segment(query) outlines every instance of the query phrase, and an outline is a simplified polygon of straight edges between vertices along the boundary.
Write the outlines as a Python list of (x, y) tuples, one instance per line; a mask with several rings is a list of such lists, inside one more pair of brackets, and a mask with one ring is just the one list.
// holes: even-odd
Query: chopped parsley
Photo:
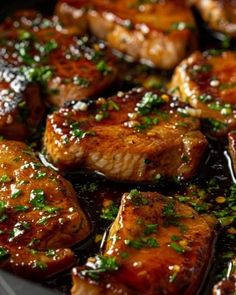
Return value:
[(7, 175), (5, 174), (0, 177), (0, 182), (2, 183), (6, 183), (11, 182), (11, 178)]
[(30, 208), (28, 206), (20, 205), (14, 207), (15, 212), (24, 212), (28, 210)]
[(48, 66), (39, 66), (37, 67), (23, 67), (21, 68), (21, 72), (25, 75), (26, 79), (30, 82), (34, 82), (43, 85), (47, 84), (48, 80), (52, 78), (53, 73), (52, 69)]
[(31, 191), (30, 198), (30, 202), (32, 206), (36, 209), (38, 209), (51, 214), (56, 213), (60, 208), (50, 206), (46, 204), (45, 196), (45, 192), (41, 189), (35, 189)]
[(80, 130), (79, 123), (77, 122), (75, 122), (70, 125), (72, 135), (77, 138), (82, 139), (86, 136), (88, 135), (95, 136), (96, 134), (95, 132), (85, 131), (81, 129)]
[(181, 254), (185, 252), (185, 249), (179, 244), (175, 242), (172, 242), (170, 245), (171, 248), (176, 251), (176, 252)]
[(163, 206), (162, 212), (162, 215), (166, 217), (172, 217), (176, 218), (177, 216), (175, 209), (175, 204), (173, 200), (170, 201), (166, 204)]
[(157, 230), (158, 225), (156, 224), (149, 224), (145, 225), (146, 229), (145, 227), (144, 233), (145, 235), (149, 235), (156, 232)]
[(30, 202), (34, 208), (39, 209), (43, 208), (45, 205), (45, 194), (43, 190), (41, 189), (35, 189), (31, 191), (30, 200)]
[(41, 179), (45, 177), (46, 176), (46, 172), (42, 171), (37, 171), (35, 178), (37, 179)]
[(220, 111), (221, 114), (224, 115), (231, 115), (233, 112), (232, 105), (230, 104), (220, 104), (219, 102), (216, 102), (208, 104), (208, 107), (213, 110)]
[(53, 249), (49, 249), (48, 251), (47, 249), (46, 256), (49, 257), (54, 257), (56, 255), (56, 251)]
[(35, 35), (34, 37), (34, 34), (28, 31), (22, 30), (20, 30), (18, 34), (18, 40), (21, 41), (30, 40), (34, 39)]
[(112, 72), (111, 66), (110, 68), (107, 63), (103, 60), (102, 60), (98, 62), (96, 66), (97, 70), (99, 71), (104, 75), (106, 75)]
[(203, 94), (199, 96), (198, 99), (200, 101), (204, 103), (206, 103), (212, 101), (213, 98), (212, 95), (208, 94)]
[(90, 81), (88, 79), (81, 77), (75, 76), (73, 79), (73, 83), (76, 85), (78, 85), (82, 87), (86, 87), (85, 88), (89, 86), (90, 85)]
[(220, 131), (221, 130), (226, 128), (227, 126), (228, 125), (220, 121), (208, 118), (207, 118), (203, 120), (205, 121), (204, 122), (208, 125), (209, 125), (210, 129), (211, 127), (213, 131), (216, 132)]
[(194, 32), (196, 29), (194, 25), (189, 23), (183, 22), (176, 22), (172, 24), (171, 27), (171, 31), (174, 30), (182, 31), (185, 30), (189, 30)]
[(146, 92), (142, 99), (136, 106), (138, 113), (140, 113), (142, 115), (146, 115), (150, 113), (153, 109), (154, 108), (158, 107), (164, 104), (165, 102), (162, 97), (152, 92)]
[(5, 201), (0, 201), (0, 223), (4, 221), (8, 218), (8, 215), (6, 214), (7, 204)]
[(103, 219), (114, 221), (118, 213), (119, 207), (114, 204), (114, 202), (113, 202), (107, 207), (102, 209), (102, 214), (99, 216)]
[(43, 270), (47, 269), (47, 264), (42, 261), (36, 260), (38, 261), (35, 261), (32, 267), (33, 268), (37, 268), (41, 270)]
[(9, 251), (5, 248), (1, 246), (0, 247), (0, 261), (5, 259), (9, 257)]
[(155, 238), (151, 237), (145, 238), (147, 237), (141, 237), (141, 238), (134, 240), (124, 240), (125, 245), (129, 246), (130, 247), (135, 249), (150, 248), (158, 248), (159, 246), (159, 244)]
[(140, 193), (137, 189), (134, 189), (130, 191), (128, 199), (129, 198), (131, 200), (132, 204), (136, 206), (147, 205), (149, 204), (149, 200)]
[(111, 272), (118, 270), (118, 266), (119, 267), (115, 257), (109, 256), (96, 256), (96, 260), (94, 264), (94, 269), (90, 269), (81, 271), (81, 273), (83, 276), (87, 276), (94, 280), (98, 280), (100, 277), (100, 276), (102, 273)]

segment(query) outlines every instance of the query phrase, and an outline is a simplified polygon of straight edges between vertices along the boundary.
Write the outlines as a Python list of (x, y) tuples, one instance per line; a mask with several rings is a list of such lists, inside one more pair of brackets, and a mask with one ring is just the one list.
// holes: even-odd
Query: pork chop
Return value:
[(204, 53), (196, 52), (184, 61), (176, 68), (170, 87), (176, 91), (175, 93), (180, 95), (180, 100), (189, 104), (191, 107), (190, 112), (195, 116), (203, 119), (208, 126), (211, 133), (217, 136), (225, 136), (228, 132), (236, 127), (236, 101), (235, 97), (236, 89), (236, 53), (231, 51), (220, 51), (214, 49)]
[(67, 248), (85, 239), (90, 234), (90, 225), (85, 215), (81, 209), (76, 198), (76, 195), (70, 183), (51, 169), (44, 167), (41, 163), (35, 156), (30, 148), (21, 142), (2, 140), (0, 143), (0, 266), (20, 275), (37, 279), (50, 276), (71, 266), (75, 260), (74, 253)]
[(8, 63), (12, 63), (20, 68), (22, 72), (26, 73), (26, 77), (37, 84), (41, 84), (41, 88), (46, 92), (49, 103), (58, 106), (62, 106), (67, 100), (77, 100), (95, 95), (110, 85), (114, 80), (116, 76), (116, 59), (104, 43), (88, 37), (88, 36), (79, 37), (72, 35), (63, 33), (60, 28), (59, 24), (52, 19), (44, 18), (37, 12), (25, 12), (19, 13), (4, 22), (0, 31), (0, 37), (2, 41), (1, 49), (3, 53), (2, 56)]
[(120, 92), (115, 96), (108, 99), (101, 98), (91, 105), (84, 102), (76, 103), (69, 107), (61, 109), (48, 117), (44, 139), (44, 145), (48, 156), (55, 166), (63, 170), (79, 169), (83, 168), (102, 173), (108, 178), (115, 180), (145, 182), (153, 182), (163, 176), (170, 177), (180, 176), (186, 179), (194, 175), (207, 145), (207, 141), (199, 129), (199, 121), (191, 117), (186, 117), (174, 107), (176, 102), (171, 101), (171, 97), (166, 94), (157, 91), (149, 92), (141, 88), (137, 88), (126, 93)]
[(173, 198), (161, 196), (157, 193), (144, 193), (133, 190), (123, 196), (119, 213), (109, 232), (103, 256), (99, 256), (94, 259), (89, 259), (85, 267), (72, 269), (73, 282), (72, 295), (79, 295), (86, 294), (90, 295), (109, 294), (161, 295), (165, 294), (174, 295), (196, 294), (203, 282), (204, 276), (208, 269), (212, 256), (214, 236), (214, 221), (209, 217), (201, 216), (190, 207), (177, 202)]
[(230, 36), (234, 38), (236, 37), (236, 4), (234, 0), (190, 0), (191, 4), (196, 7), (196, 8), (200, 13), (203, 19), (208, 25), (212, 29), (217, 32), (219, 32)]
[(111, 47), (131, 57), (135, 60), (139, 60), (162, 69), (171, 69), (179, 63), (191, 50), (196, 48), (196, 40), (195, 23), (190, 9), (184, 1), (180, 0), (153, 1), (121, 0), (92, 0), (88, 1), (80, 0), (62, 0), (57, 4), (56, 12), (61, 22), (70, 27), (77, 28), (81, 31), (86, 29), (86, 23), (92, 33), (99, 38), (106, 40)]

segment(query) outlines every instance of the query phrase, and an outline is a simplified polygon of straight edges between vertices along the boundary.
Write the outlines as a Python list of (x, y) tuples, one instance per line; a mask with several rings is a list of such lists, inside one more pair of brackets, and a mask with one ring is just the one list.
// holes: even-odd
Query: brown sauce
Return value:
[[(143, 185), (120, 183), (112, 183), (108, 181), (101, 176), (84, 173), (80, 173), (66, 174), (65, 177), (71, 181), (77, 193), (79, 201), (89, 216), (93, 226), (93, 231), (87, 240), (73, 248), (77, 256), (79, 265), (82, 265), (88, 257), (93, 256), (99, 252), (102, 236), (108, 229), (112, 221), (107, 220), (100, 218), (104, 200), (113, 200), (118, 205), (123, 192), (126, 192), (134, 188), (143, 191), (157, 191), (167, 195), (178, 194), (183, 194), (190, 185), (196, 185), (204, 190), (209, 190), (209, 183), (212, 179), (216, 179), (207, 195), (205, 202), (211, 205), (210, 209), (205, 212), (210, 214), (214, 211), (224, 210), (224, 206), (218, 204), (214, 199), (218, 196), (227, 196), (231, 185), (235, 182), (235, 177), (233, 174), (229, 156), (226, 151), (225, 143), (210, 140), (210, 146), (208, 152), (197, 176), (189, 182), (181, 183), (167, 182), (163, 181), (162, 183), (150, 185), (141, 184)], [(235, 235), (230, 234), (226, 231), (233, 225), (229, 225), (224, 227), (218, 226), (217, 239), (214, 255), (213, 263), (208, 274), (204, 285), (200, 294), (211, 294), (213, 285), (226, 274), (228, 260), (229, 262), (232, 257), (232, 253), (235, 252)], [(160, 76), (160, 73), (156, 73), (155, 71), (144, 66), (139, 65), (136, 67), (140, 69), (139, 76), (135, 74), (135, 69), (125, 75), (125, 79), (121, 83), (117, 83), (117, 89), (110, 89), (104, 95), (106, 97), (118, 90), (127, 90), (138, 84), (142, 83), (148, 76), (155, 75)], [(65, 294), (70, 294), (71, 282), (70, 269), (68, 271), (46, 281), (42, 284), (52, 289), (58, 290)], [(206, 31), (204, 31), (203, 41), (207, 39)], [(204, 48), (212, 47), (203, 42)], [(36, 150), (40, 150), (39, 144), (36, 144)], [(169, 76), (169, 73), (164, 73), (164, 77)], [(121, 65), (126, 68), (124, 60)], [(36, 138), (40, 140), (41, 134)], [(213, 44), (215, 47), (215, 39)], [(95, 242), (96, 238), (99, 242)]]

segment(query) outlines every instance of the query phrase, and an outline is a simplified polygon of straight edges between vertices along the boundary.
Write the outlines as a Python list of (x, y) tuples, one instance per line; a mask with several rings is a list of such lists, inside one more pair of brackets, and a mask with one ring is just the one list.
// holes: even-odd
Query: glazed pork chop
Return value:
[(195, 116), (203, 119), (208, 126), (211, 133), (217, 136), (225, 136), (228, 132), (236, 127), (236, 101), (235, 97), (236, 89), (236, 52), (226, 51), (211, 50), (203, 53), (196, 52), (184, 61), (176, 68), (170, 87), (175, 90), (175, 93), (180, 95), (180, 100), (187, 103), (191, 106), (190, 112)]
[(236, 4), (234, 0), (190, 0), (190, 3), (195, 6), (200, 13), (203, 19), (208, 25), (212, 29), (217, 32), (219, 32), (230, 36), (234, 38), (236, 37)]
[(0, 267), (7, 269), (20, 275), (37, 279), (50, 276), (63, 270), (71, 266), (75, 260), (74, 253), (67, 248), (85, 239), (90, 234), (90, 225), (85, 215), (78, 204), (75, 193), (70, 183), (51, 169), (45, 168), (35, 156), (30, 148), (21, 142), (2, 140), (0, 143), (0, 253)]
[(236, 132), (234, 131), (233, 131), (228, 134), (229, 148), (229, 152), (233, 163), (233, 167), (236, 174)]
[(64, 34), (60, 26), (54, 19), (44, 18), (39, 13), (26, 11), (9, 18), (3, 23), (0, 32), (2, 58), (9, 63), (19, 67), (22, 72), (26, 73), (26, 79), (42, 85), (41, 89), (47, 94), (47, 98), (50, 104), (58, 106), (62, 106), (67, 100), (79, 100), (83, 98), (92, 96), (101, 91), (112, 83), (116, 76), (115, 58), (110, 50), (106, 47), (104, 43), (89, 39), (87, 36), (82, 37), (78, 37), (68, 34)]
[(171, 69), (179, 63), (196, 45), (195, 23), (190, 9), (184, 1), (180, 0), (151, 1), (121, 0), (117, 1), (111, 0), (92, 0), (88, 1), (80, 0), (63, 0), (58, 3), (56, 13), (61, 21), (66, 25), (73, 28), (77, 26), (80, 30), (86, 28), (86, 23), (92, 33), (99, 38), (106, 40), (111, 47), (131, 57), (135, 60), (140, 60), (162, 69)]
[(124, 193), (118, 215), (109, 232), (103, 256), (89, 259), (85, 267), (77, 268), (72, 270), (73, 282), (72, 295), (79, 295), (86, 294), (90, 295), (109, 294), (124, 294), (149, 295), (158, 294), (179, 295), (196, 294), (203, 282), (204, 276), (210, 264), (213, 249), (214, 233), (214, 222), (210, 217), (198, 215), (191, 207), (177, 202), (172, 198), (163, 196), (157, 193), (143, 193), (133, 189), (130, 193)]
[(164, 93), (156, 92), (149, 92), (141, 88), (137, 88), (126, 93), (120, 92), (115, 96), (108, 99), (100, 98), (90, 106), (84, 102), (78, 102), (69, 107), (62, 108), (48, 117), (44, 139), (44, 144), (47, 155), (54, 165), (63, 170), (78, 169), (84, 168), (102, 173), (108, 178), (115, 180), (145, 182), (153, 182), (163, 176), (168, 177), (180, 176), (184, 178), (189, 178), (195, 173), (207, 145), (207, 141), (199, 129), (199, 121), (191, 117), (185, 117), (174, 108), (175, 102), (171, 101), (171, 97)]

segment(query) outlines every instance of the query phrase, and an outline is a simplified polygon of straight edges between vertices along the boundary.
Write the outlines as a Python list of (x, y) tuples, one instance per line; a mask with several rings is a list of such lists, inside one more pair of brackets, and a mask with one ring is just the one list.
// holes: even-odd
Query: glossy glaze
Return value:
[[(28, 72), (28, 78), (37, 79), (36, 83), (41, 82), (44, 93), (46, 93), (49, 103), (58, 106), (62, 106), (67, 100), (79, 100), (96, 94), (111, 84), (114, 80), (116, 76), (115, 58), (105, 44), (94, 40), (90, 40), (87, 36), (79, 37), (66, 33), (58, 22), (56, 18), (44, 18), (36, 12), (24, 11), (6, 20), (0, 29), (0, 34), (2, 41), (1, 50), (6, 54), (2, 54), (2, 58), (22, 69), (21, 72)], [(30, 67), (36, 67), (37, 73), (33, 75), (30, 71)], [(48, 71), (45, 75), (36, 76), (40, 70)], [(103, 68), (109, 69), (109, 75)], [(9, 26), (12, 29), (8, 30)], [(22, 68), (25, 65), (26, 69)], [(38, 81), (40, 79), (44, 81)]]
[(214, 220), (206, 216), (199, 216), (192, 208), (174, 201), (174, 199), (162, 196), (156, 193), (142, 193), (135, 190), (123, 195), (118, 215), (110, 230), (108, 235), (104, 252), (105, 257), (115, 257), (117, 264), (117, 270), (108, 271), (98, 273), (97, 281), (92, 275), (92, 270), (96, 268), (96, 260), (89, 259), (85, 268), (74, 269), (72, 273), (74, 285), (72, 289), (72, 294), (81, 295), (86, 289), (86, 294), (92, 295), (103, 294), (146, 294), (150, 295), (175, 294), (196, 294), (202, 282), (207, 267), (211, 259), (211, 254), (214, 237)]
[(190, 104), (189, 105), (196, 111), (192, 112), (196, 117), (198, 117), (205, 119), (209, 121), (209, 132), (217, 136), (226, 136), (228, 131), (233, 130), (236, 126), (236, 102), (235, 98), (236, 86), (236, 54), (232, 51), (211, 51), (203, 53), (197, 52), (192, 55), (181, 63), (176, 69), (170, 85), (170, 89), (175, 89), (175, 93), (180, 95), (180, 100)]
[[(0, 204), (1, 208), (0, 225), (0, 252), (1, 258), (0, 263), (1, 267), (8, 269), (20, 275), (37, 279), (41, 279), (61, 271), (71, 266), (75, 259), (72, 251), (66, 248), (79, 242), (87, 237), (90, 232), (90, 226), (86, 216), (81, 209), (76, 199), (76, 195), (70, 183), (52, 170), (43, 166), (35, 156), (30, 148), (21, 142), (1, 140), (0, 145)], [(5, 250), (6, 255), (3, 255)]]
[[(44, 145), (48, 156), (57, 167), (67, 170), (74, 168), (78, 169), (85, 168), (102, 173), (108, 178), (118, 180), (143, 182), (148, 181), (154, 182), (157, 178), (162, 176), (171, 177), (180, 176), (187, 179), (195, 173), (207, 145), (207, 141), (199, 130), (199, 120), (181, 115), (174, 106), (175, 102), (171, 102), (171, 97), (165, 93), (149, 92), (143, 89), (135, 89), (125, 93), (121, 93), (107, 100), (99, 98), (91, 108), (85, 103), (81, 105), (77, 103), (70, 107), (61, 109), (48, 117), (44, 139)], [(137, 109), (145, 95), (160, 99), (162, 103), (153, 108), (147, 115), (140, 114)], [(78, 110), (79, 106), (86, 109)]]
[(61, 0), (57, 6), (56, 12), (60, 19), (70, 27), (78, 27), (80, 31), (85, 29), (86, 22), (92, 33), (102, 39), (106, 40), (110, 46), (130, 56), (136, 60), (141, 60), (162, 69), (172, 69), (190, 50), (196, 46), (196, 35), (192, 32), (195, 28), (195, 23), (193, 17), (189, 8), (184, 1), (180, 0), (172, 1), (168, 1), (141, 3), (138, 1), (98, 1), (94, 0), (85, 2), (81, 1)]

